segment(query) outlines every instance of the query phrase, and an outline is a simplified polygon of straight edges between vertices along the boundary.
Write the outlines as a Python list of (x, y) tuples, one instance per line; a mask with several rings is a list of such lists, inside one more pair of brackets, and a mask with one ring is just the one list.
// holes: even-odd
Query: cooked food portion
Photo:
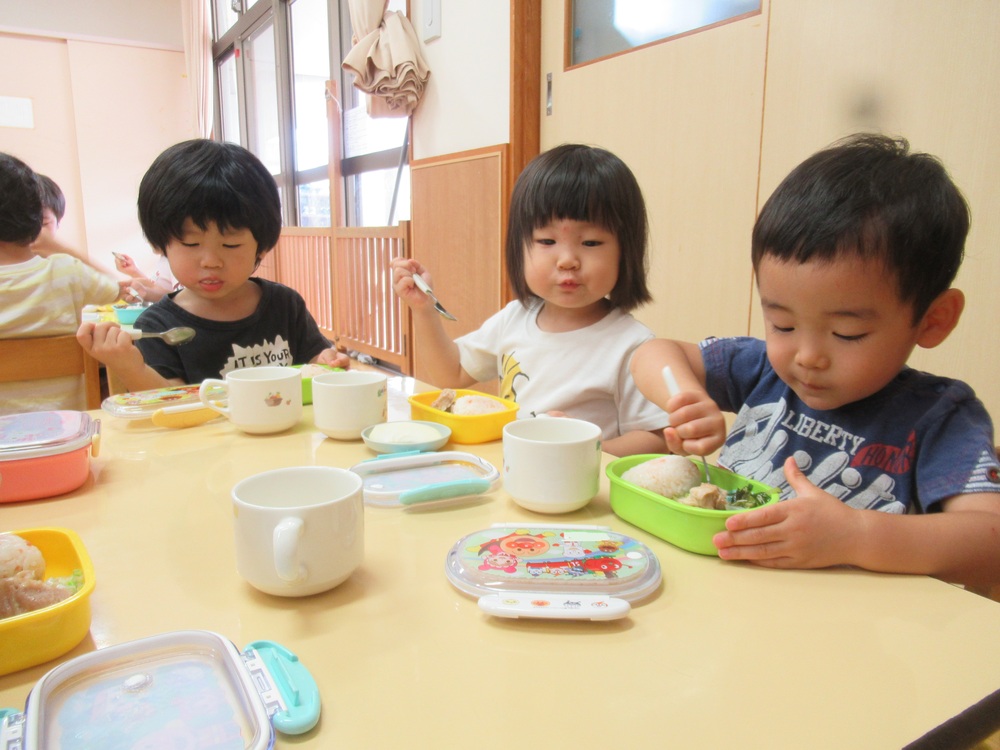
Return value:
[(450, 412), (456, 400), (456, 394), (454, 390), (450, 389), (442, 389), (437, 398), (430, 404), (431, 408), (437, 409), (443, 411)]
[(432, 403), (430, 407), (458, 415), (471, 416), (488, 414), (503, 411), (505, 407), (502, 403), (487, 396), (470, 394), (456, 398), (456, 392), (451, 389), (444, 389)]
[(693, 506), (718, 510), (723, 510), (727, 509), (727, 494), (720, 488), (713, 484), (707, 483), (704, 483), (692, 488), (689, 493), (685, 496), (677, 498), (678, 502)]
[(300, 369), (302, 378), (304, 379), (311, 378), (330, 372), (334, 371), (334, 369), (323, 365), (313, 364), (305, 364)]
[(386, 422), (374, 426), (369, 433), (369, 439), (380, 443), (397, 444), (412, 444), (432, 442), (442, 437), (440, 432), (429, 425), (410, 422)]
[(0, 619), (34, 611), (57, 603), (71, 596), (76, 590), (67, 580), (58, 579), (38, 580), (27, 571), (23, 571), (12, 577), (0, 579)]
[(726, 491), (713, 484), (701, 482), (701, 472), (693, 462), (681, 456), (666, 455), (636, 465), (622, 473), (621, 478), (634, 485), (690, 506), (719, 510), (750, 509), (767, 503), (771, 495), (767, 492), (753, 492), (749, 483), (734, 490)]
[(22, 614), (55, 604), (67, 598), (77, 591), (82, 583), (82, 575), (78, 570), (70, 577), (44, 579), (45, 561), (39, 549), (16, 534), (0, 534), (0, 619)]
[(701, 473), (691, 461), (681, 456), (673, 455), (664, 455), (638, 464), (622, 473), (622, 479), (632, 484), (671, 499), (679, 500), (701, 483)]
[(10, 533), (0, 534), (0, 579), (10, 578), (24, 571), (29, 572), (34, 578), (42, 578), (45, 571), (45, 562), (41, 551), (21, 537)]
[(753, 492), (749, 484), (727, 492), (727, 502), (730, 507), (748, 509), (757, 507), (766, 504), (770, 499), (770, 493), (766, 492)]

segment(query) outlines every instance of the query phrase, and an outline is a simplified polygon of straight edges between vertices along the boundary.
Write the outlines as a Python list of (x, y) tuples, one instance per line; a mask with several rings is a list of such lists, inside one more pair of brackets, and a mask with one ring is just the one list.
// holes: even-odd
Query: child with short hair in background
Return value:
[(322, 364), (347, 368), (350, 361), (324, 338), (301, 296), (289, 287), (252, 276), (265, 254), (276, 246), (281, 232), (281, 205), (277, 185), (266, 167), (251, 152), (235, 144), (196, 139), (173, 145), (156, 158), (139, 185), (138, 210), (143, 233), (152, 246), (167, 257), (172, 274), (183, 288), (169, 294), (140, 314), (134, 326), (144, 331), (162, 332), (180, 326), (194, 328), (197, 336), (181, 346), (171, 346), (155, 338), (133, 341), (129, 333), (113, 323), (84, 323), (77, 333), (84, 348), (110, 368), (118, 379), (131, 391), (198, 383), (207, 378), (218, 378), (235, 369), (265, 365)]
[(127, 292), (128, 281), (119, 281), (112, 271), (79, 250), (63, 243), (56, 235), (66, 211), (66, 198), (60, 186), (51, 178), (45, 175), (36, 173), (42, 204), (42, 229), (31, 248), (34, 253), (43, 257), (49, 257), (57, 253), (66, 254), (76, 258), (85, 264), (117, 281), (121, 290), (120, 295), (124, 298)]
[[(810, 157), (789, 174), (763, 206), (752, 233), (752, 259), (766, 327), (765, 338), (709, 338), (699, 344), (658, 339), (641, 347), (633, 361), (633, 373), (642, 392), (671, 413), (666, 441), (673, 452), (703, 455), (722, 447), (719, 465), (780, 489), (783, 502), (733, 515), (713, 541), (722, 558), (781, 568), (815, 568), (846, 564), (875, 571), (931, 575), (995, 594), (1000, 580), (1000, 477), (991, 420), (970, 387), (961, 381), (917, 371), (906, 364), (914, 348), (939, 346), (956, 326), (965, 303), (963, 293), (951, 286), (961, 263), (970, 220), (966, 202), (937, 158), (910, 152), (905, 140), (870, 134), (854, 136)], [(661, 372), (670, 365), (683, 392), (669, 396)], [(728, 435), (722, 411), (738, 413)]]
[(634, 350), (654, 334), (628, 313), (651, 299), (646, 283), (648, 226), (644, 199), (634, 175), (619, 158), (603, 149), (568, 143), (537, 156), (519, 176), (512, 195), (505, 252), (508, 277), (517, 298), (472, 333), (450, 340), (427, 296), (417, 288), (411, 276), (419, 274), (430, 283), (428, 270), (412, 258), (392, 261), (394, 292), (410, 306), (431, 382), (441, 387), (462, 387), (500, 377), (500, 396), (518, 402), (522, 418), (544, 413), (583, 419), (602, 427), (602, 450), (615, 455), (662, 452), (665, 446), (660, 432), (669, 420), (661, 409), (644, 401), (627, 369)]
[[(36, 175), (21, 159), (0, 152), (0, 338), (8, 339), (45, 337), (72, 334), (79, 327), (83, 306), (90, 304), (110, 304), (119, 298), (119, 284), (69, 255), (57, 254), (47, 258), (34, 254), (32, 246), (41, 231), (43, 222), (43, 204)], [(67, 409), (80, 410), (87, 408), (82, 376), (66, 376), (0, 384), (0, 414), (11, 414), (30, 411)]]

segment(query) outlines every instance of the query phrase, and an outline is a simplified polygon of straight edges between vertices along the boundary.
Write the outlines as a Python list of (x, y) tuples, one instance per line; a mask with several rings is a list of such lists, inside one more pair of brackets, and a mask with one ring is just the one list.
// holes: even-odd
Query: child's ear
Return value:
[(965, 305), (964, 295), (959, 289), (951, 288), (945, 291), (934, 300), (918, 325), (919, 330), (917, 344), (924, 348), (932, 348), (942, 343), (957, 325)]

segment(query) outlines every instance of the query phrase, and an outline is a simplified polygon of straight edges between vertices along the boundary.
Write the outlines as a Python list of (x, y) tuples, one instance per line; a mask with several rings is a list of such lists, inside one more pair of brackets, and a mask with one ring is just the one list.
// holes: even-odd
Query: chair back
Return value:
[(87, 410), (101, 407), (101, 395), (99, 363), (84, 351), (74, 335), (14, 339), (0, 339), (0, 382), (27, 381), (74, 375), (84, 375)]

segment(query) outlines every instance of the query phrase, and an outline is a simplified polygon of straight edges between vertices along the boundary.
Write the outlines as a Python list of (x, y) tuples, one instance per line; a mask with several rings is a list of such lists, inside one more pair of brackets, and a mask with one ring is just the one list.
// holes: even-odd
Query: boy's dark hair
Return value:
[(21, 245), (27, 245), (37, 239), (42, 227), (42, 203), (34, 171), (20, 160), (5, 153), (0, 153), (0, 241)]
[(66, 201), (63, 192), (56, 182), (46, 175), (36, 173), (43, 209), (48, 208), (56, 218), (57, 222), (61, 222), (65, 214), (66, 206)]
[(511, 199), (505, 255), (508, 278), (515, 296), (523, 303), (528, 303), (534, 296), (528, 288), (524, 275), (524, 254), (535, 230), (555, 220), (574, 220), (597, 224), (616, 236), (621, 247), (617, 282), (609, 296), (612, 306), (627, 312), (651, 300), (646, 280), (647, 260), (648, 220), (643, 196), (634, 175), (620, 158), (601, 148), (575, 144), (563, 144), (533, 158), (518, 177)]
[(756, 271), (763, 256), (791, 262), (829, 261), (849, 255), (881, 264), (894, 279), (900, 300), (913, 306), (913, 323), (917, 324), (934, 300), (951, 286), (961, 264), (970, 223), (969, 206), (939, 160), (925, 153), (910, 153), (907, 140), (875, 134), (855, 134), (806, 159), (784, 179), (762, 208), (752, 233), (752, 263)]
[(171, 146), (156, 158), (141, 180), (138, 196), (138, 214), (143, 233), (152, 246), (165, 254), (169, 241), (182, 238), (184, 221), (190, 219), (203, 230), (213, 221), (220, 231), (249, 228), (257, 243), (257, 262), (278, 243), (282, 226), (280, 197), (274, 178), (256, 156), (239, 145), (203, 139), (194, 139)]

